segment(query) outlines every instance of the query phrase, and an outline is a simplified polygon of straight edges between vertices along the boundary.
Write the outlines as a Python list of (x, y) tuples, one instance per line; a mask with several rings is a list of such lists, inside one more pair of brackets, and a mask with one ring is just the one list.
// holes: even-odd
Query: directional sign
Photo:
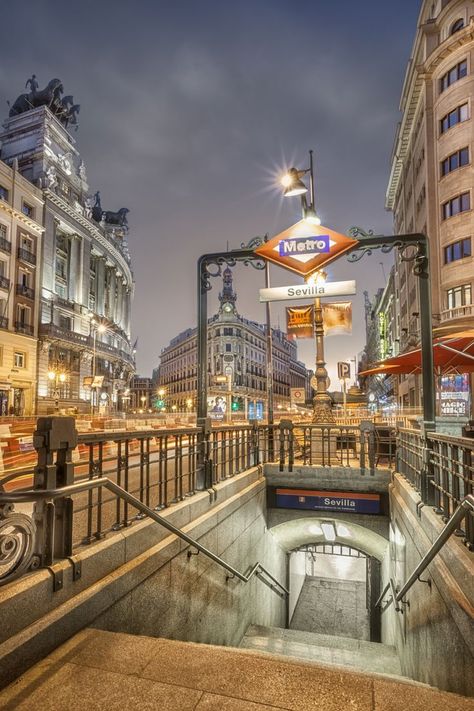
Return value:
[(319, 298), (341, 296), (352, 295), (356, 294), (356, 282), (352, 280), (337, 282), (327, 282), (321, 285), (311, 285), (307, 284), (259, 289), (260, 298), (260, 302), (275, 301), (298, 300), (305, 300)]
[(255, 253), (264, 258), (303, 276), (309, 275), (325, 266), (356, 245), (358, 241), (320, 225), (312, 224), (309, 220), (303, 219), (256, 249)]

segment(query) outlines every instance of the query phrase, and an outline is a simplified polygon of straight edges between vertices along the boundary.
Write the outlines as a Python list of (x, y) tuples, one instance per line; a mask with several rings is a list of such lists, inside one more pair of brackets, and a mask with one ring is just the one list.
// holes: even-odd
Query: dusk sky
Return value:
[[(354, 224), (391, 235), (392, 216), (383, 209), (403, 78), (415, 31), (420, 3), (416, 0), (347, 2), (272, 0), (188, 0), (84, 1), (74, 4), (50, 0), (10, 3), (2, 37), (0, 88), (3, 116), (7, 115), (6, 99), (13, 101), (24, 89), (26, 79), (34, 72), (42, 89), (53, 76), (62, 79), (64, 91), (81, 104), (76, 144), (86, 164), (91, 193), (100, 190), (104, 210), (129, 207), (130, 247), (136, 284), (133, 312), (133, 340), (138, 337), (137, 371), (147, 376), (159, 362), (159, 352), (179, 331), (196, 324), (196, 261), (203, 253), (235, 248), (257, 235), (274, 235), (300, 219), (299, 198), (283, 199), (276, 179), (286, 166), (306, 167), (308, 149), (314, 149), (316, 172), (316, 206), (323, 224), (345, 233)], [(376, 254), (354, 267), (344, 258), (329, 270), (329, 279), (356, 278), (358, 293), (354, 300), (354, 336), (327, 338), (328, 369), (333, 376), (336, 361), (352, 358), (365, 344), (361, 293), (367, 288), (372, 296), (390, 270), (391, 258)], [(234, 272), (240, 314), (264, 322), (265, 313), (257, 298), (264, 274), (240, 265)], [(289, 272), (272, 266), (272, 285), (287, 285), (299, 280)], [(314, 364), (314, 343), (302, 340), (298, 355), (311, 368)], [(273, 307), (272, 322), (285, 326), (283, 305)], [(214, 279), (209, 312), (214, 309), (222, 280)]]

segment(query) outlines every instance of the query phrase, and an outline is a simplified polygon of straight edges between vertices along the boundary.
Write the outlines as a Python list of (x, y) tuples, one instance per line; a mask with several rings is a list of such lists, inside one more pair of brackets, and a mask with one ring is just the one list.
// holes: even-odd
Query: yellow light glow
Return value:
[(66, 375), (63, 373), (62, 372), (59, 376), (60, 383), (61, 382), (65, 382), (66, 378)]
[(174, 405), (172, 407), (172, 411), (176, 411), (177, 407), (178, 406)]
[(294, 177), (288, 173), (284, 175), (283, 175), (280, 180), (282, 186), (286, 188), (290, 186), (293, 182), (294, 181)]
[(97, 328), (97, 330), (99, 333), (103, 333), (107, 330), (106, 329), (105, 325), (101, 324), (99, 324)]
[(318, 271), (309, 275), (306, 279), (306, 283), (313, 286), (322, 286), (326, 283), (327, 275), (324, 271)]
[(314, 213), (310, 213), (305, 216), (305, 221), (313, 225), (317, 225), (317, 226), (321, 225), (321, 219)]
[(162, 388), (161, 387), (158, 391), (158, 395), (162, 397), (165, 393), (165, 390)]
[(53, 371), (49, 371), (47, 375), (48, 379), (50, 380), (54, 380), (56, 377), (56, 373)]

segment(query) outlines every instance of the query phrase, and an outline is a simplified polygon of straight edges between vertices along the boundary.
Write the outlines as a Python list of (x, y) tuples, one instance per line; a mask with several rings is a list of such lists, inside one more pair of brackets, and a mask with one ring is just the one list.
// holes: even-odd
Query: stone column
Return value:
[(107, 314), (110, 319), (115, 322), (116, 298), (116, 276), (115, 267), (111, 267), (109, 270), (109, 313)]
[(78, 239), (77, 235), (71, 235), (69, 238), (69, 261), (68, 284), (68, 300), (75, 302), (76, 300), (77, 287), (78, 277)]
[(98, 315), (104, 316), (105, 278), (105, 257), (96, 257), (96, 310)]
[(131, 292), (130, 288), (126, 287), (124, 297), (124, 311), (123, 326), (124, 330), (128, 337), (130, 336), (130, 316), (131, 296)]

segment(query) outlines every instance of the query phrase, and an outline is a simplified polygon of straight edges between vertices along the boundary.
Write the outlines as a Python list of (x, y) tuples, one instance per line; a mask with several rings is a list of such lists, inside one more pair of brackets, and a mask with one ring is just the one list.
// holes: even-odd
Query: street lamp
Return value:
[[(332, 401), (327, 391), (328, 375), (326, 368), (324, 349), (324, 323), (321, 299), (317, 297), (314, 303), (314, 329), (316, 349), (316, 367), (315, 371), (316, 385), (316, 392), (313, 402), (313, 422), (321, 423), (334, 422), (334, 418), (331, 409)], [(320, 271), (309, 276), (306, 280), (307, 284), (320, 286), (324, 284), (326, 280), (326, 272)]]
[[(324, 423), (335, 421), (331, 411), (331, 399), (327, 391), (328, 374), (325, 366), (324, 351), (324, 331), (323, 312), (320, 298), (317, 297), (314, 304), (314, 329), (316, 345), (316, 394), (313, 401), (313, 422)], [(316, 213), (315, 206), (313, 151), (309, 150), (309, 167), (301, 170), (292, 167), (280, 182), (285, 188), (284, 197), (300, 196), (303, 218), (317, 225), (322, 224)], [(323, 285), (326, 280), (326, 273), (317, 271), (306, 279), (308, 284)], [(310, 184), (310, 200), (309, 205), (306, 197), (307, 189), (301, 178), (309, 173)]]
[(66, 374), (63, 372), (59, 372), (55, 370), (50, 370), (47, 375), (52, 385), (54, 382), (54, 388), (53, 395), (55, 402), (55, 414), (59, 413), (59, 403), (60, 395), (59, 386), (66, 381)]
[(94, 414), (94, 401), (98, 398), (95, 396), (96, 392), (96, 386), (94, 382), (96, 377), (96, 345), (97, 333), (103, 333), (107, 330), (104, 324), (98, 323), (92, 318), (90, 322), (91, 329), (93, 333), (93, 350), (91, 368), (92, 381), (91, 386), (91, 414)]

